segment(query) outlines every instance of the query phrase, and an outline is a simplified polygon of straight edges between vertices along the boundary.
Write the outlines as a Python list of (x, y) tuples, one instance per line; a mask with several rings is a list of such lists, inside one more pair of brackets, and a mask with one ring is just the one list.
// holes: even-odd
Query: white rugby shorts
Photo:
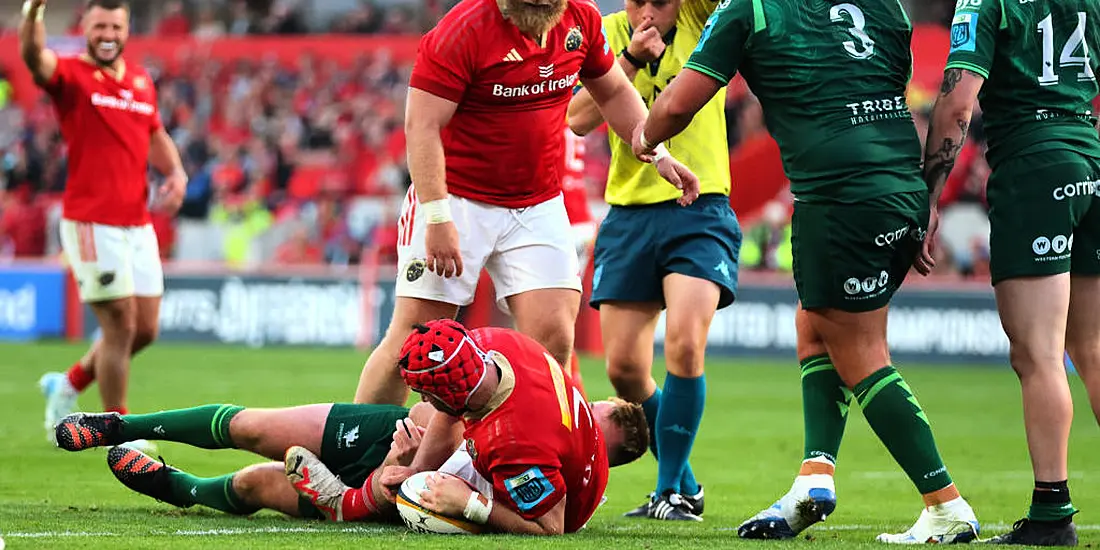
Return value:
[(452, 195), (449, 199), (451, 211), (459, 234), (459, 243), (464, 269), (460, 277), (443, 278), (427, 269), (425, 248), (426, 218), (419, 212), (415, 191), (411, 187), (404, 200), (398, 225), (398, 270), (395, 295), (436, 301), (462, 306), (469, 305), (473, 300), (482, 268), (489, 273), (495, 288), (498, 307), (507, 312), (506, 298), (533, 290), (559, 288), (582, 290), (578, 258), (574, 236), (561, 195), (531, 207), (516, 209), (491, 205)]
[(146, 297), (157, 297), (163, 295), (164, 289), (163, 272), (156, 235), (151, 224), (124, 227), (72, 221), (63, 218), (60, 223), (60, 239), (64, 253), (78, 283), (81, 302), (86, 303), (119, 299), (133, 296)]

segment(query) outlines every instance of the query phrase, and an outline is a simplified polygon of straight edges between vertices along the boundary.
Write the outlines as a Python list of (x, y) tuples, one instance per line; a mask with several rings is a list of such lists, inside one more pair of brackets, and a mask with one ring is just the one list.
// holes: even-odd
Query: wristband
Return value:
[(482, 495), (476, 491), (472, 491), (466, 506), (463, 512), (463, 516), (467, 519), (476, 523), (483, 525), (487, 523), (490, 515), (493, 503), (491, 499)]
[(421, 203), (420, 205), (427, 217), (427, 224), (440, 224), (453, 221), (448, 197), (447, 198)]
[(624, 48), (620, 54), (629, 63), (636, 68), (640, 69), (646, 67), (647, 63), (640, 60), (629, 53), (628, 48)]
[[(22, 7), (22, 14), (25, 19), (29, 19), (31, 10), (31, 0), (25, 0)], [(45, 5), (40, 5), (35, 15), (34, 20), (37, 22), (42, 22), (44, 18)]]
[(640, 134), (640, 144), (647, 150), (655, 150), (657, 147), (650, 143), (646, 137), (643, 128), (643, 130)]
[(652, 163), (655, 164), (664, 158), (671, 157), (671, 156), (665, 145), (662, 143), (653, 149), (654, 153), (654, 157)]

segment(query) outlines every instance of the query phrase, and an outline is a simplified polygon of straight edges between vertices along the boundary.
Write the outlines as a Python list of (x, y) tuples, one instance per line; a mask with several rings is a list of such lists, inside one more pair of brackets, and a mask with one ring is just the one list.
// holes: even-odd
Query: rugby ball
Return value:
[[(409, 529), (415, 532), (442, 534), (480, 534), (483, 527), (462, 517), (455, 518), (442, 515), (427, 509), (420, 504), (420, 492), (426, 489), (426, 480), (428, 476), (438, 472), (427, 471), (415, 474), (404, 481), (400, 487), (396, 499), (396, 505), (400, 516)], [(440, 475), (451, 475), (442, 472)]]

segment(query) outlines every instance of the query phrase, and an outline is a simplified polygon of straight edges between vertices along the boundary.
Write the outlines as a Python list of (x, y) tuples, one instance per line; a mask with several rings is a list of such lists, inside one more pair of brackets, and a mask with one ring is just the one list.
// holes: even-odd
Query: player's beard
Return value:
[(547, 32), (559, 22), (566, 8), (567, 0), (550, 0), (546, 3), (536, 4), (530, 4), (524, 0), (496, 0), (503, 15), (511, 21), (525, 34), (537, 37)]
[(125, 43), (121, 41), (115, 41), (116, 46), (112, 56), (109, 58), (102, 57), (97, 46), (101, 41), (94, 42), (90, 41), (87, 44), (87, 53), (96, 63), (100, 67), (108, 68), (112, 67), (121, 56), (124, 49)]

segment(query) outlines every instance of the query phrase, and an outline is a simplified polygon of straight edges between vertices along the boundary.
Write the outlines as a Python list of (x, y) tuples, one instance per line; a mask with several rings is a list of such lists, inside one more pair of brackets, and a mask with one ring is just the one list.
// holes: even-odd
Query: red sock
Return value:
[(78, 393), (83, 392), (85, 388), (91, 384), (94, 380), (94, 373), (90, 370), (85, 369), (78, 361), (67, 371), (67, 377), (70, 384)]
[(361, 488), (352, 488), (344, 493), (342, 501), (342, 509), (343, 521), (347, 522), (352, 521), (361, 521), (377, 513), (377, 506), (374, 502), (373, 493), (371, 487), (371, 482), (374, 474), (373, 471)]
[(119, 407), (107, 408), (105, 412), (116, 412), (121, 415), (125, 415), (129, 414), (127, 406), (121, 406)]

